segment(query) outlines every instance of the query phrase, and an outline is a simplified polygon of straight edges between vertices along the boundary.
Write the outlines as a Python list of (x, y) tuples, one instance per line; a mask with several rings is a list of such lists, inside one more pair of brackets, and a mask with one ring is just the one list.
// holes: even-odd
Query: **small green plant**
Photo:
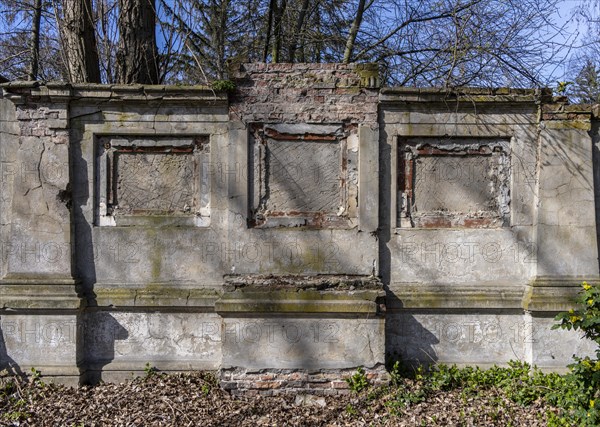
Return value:
[[(600, 388), (600, 285), (593, 286), (583, 281), (582, 289), (576, 301), (580, 309), (559, 313), (554, 320), (561, 322), (554, 325), (553, 329), (577, 330), (582, 332), (584, 337), (592, 340), (597, 344), (595, 360), (589, 357), (581, 358), (574, 356), (575, 363), (569, 365), (570, 373), (567, 377), (568, 386), (563, 389), (560, 395), (555, 396), (556, 404), (563, 409), (563, 417), (574, 421), (575, 424), (582, 426), (597, 426), (600, 422), (600, 403)], [(560, 417), (553, 417), (548, 425), (557, 426), (565, 425)]]
[(358, 414), (358, 411), (350, 404), (348, 404), (345, 409), (346, 413), (351, 416), (354, 416)]
[(354, 392), (358, 393), (367, 388), (369, 384), (367, 377), (363, 368), (359, 367), (356, 372), (350, 377), (346, 379), (350, 389)]
[(212, 388), (211, 387), (209, 384), (206, 383), (202, 385), (201, 390), (202, 393), (204, 397), (207, 397), (209, 395)]
[[(32, 415), (28, 410), (27, 394), (23, 390), (21, 382), (24, 378), (3, 378), (0, 388), (0, 424), (4, 425), (1, 421), (8, 421), (10, 425), (21, 425), (19, 421), (25, 421)], [(29, 378), (32, 380), (33, 376)]]
[(572, 309), (568, 312), (561, 312), (554, 319), (561, 322), (553, 326), (552, 329), (560, 328), (569, 330), (573, 329), (582, 331), (585, 338), (595, 341), (598, 346), (596, 353), (598, 359), (600, 359), (600, 285), (593, 286), (585, 282), (583, 282), (581, 291), (576, 301), (580, 307), (577, 311)]
[(158, 371), (158, 369), (157, 368), (153, 366), (148, 362), (149, 363), (146, 363), (144, 370), (146, 379), (153, 377)]
[(42, 380), (42, 373), (34, 367), (33, 366), (30, 370), (31, 374), (30, 378), (30, 382), (38, 385), (43, 387), (46, 385)]
[(8, 421), (13, 421), (26, 420), (30, 415), (29, 413), (21, 411), (10, 411), (4, 414), (4, 418)]
[(404, 379), (404, 375), (400, 361), (395, 361), (390, 370), (389, 371), (390, 377), (390, 381), (393, 386), (397, 386), (401, 384), (402, 383)]
[(422, 375), (426, 372), (426, 368), (421, 364), (414, 365), (413, 363), (405, 362), (400, 355), (395, 354), (388, 359), (386, 364), (392, 385), (402, 383), (407, 378), (415, 379)]
[(229, 80), (216, 80), (211, 83), (211, 85), (212, 89), (216, 91), (233, 92), (236, 88), (236, 87), (235, 83)]
[[(415, 384), (411, 384), (405, 383), (398, 387), (394, 399), (390, 401), (389, 405), (394, 409), (399, 409), (425, 401), (430, 394), (431, 390), (426, 383), (418, 382)], [(392, 412), (396, 412), (393, 409)]]
[(41, 371), (37, 370), (35, 367), (31, 367), (30, 372), (31, 370), (31, 377), (33, 381), (39, 380), (41, 377)]
[(568, 86), (569, 86), (574, 83), (573, 82), (567, 81), (558, 81), (557, 84), (555, 91), (557, 95), (563, 95), (566, 93)]

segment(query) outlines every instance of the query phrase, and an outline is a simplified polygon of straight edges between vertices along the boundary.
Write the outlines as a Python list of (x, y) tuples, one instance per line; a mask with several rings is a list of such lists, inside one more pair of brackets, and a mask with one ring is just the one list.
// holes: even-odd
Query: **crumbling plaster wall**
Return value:
[[(495, 91), (469, 89), (450, 94), (434, 89), (389, 88), (381, 91), (382, 134), (380, 147), (381, 199), (391, 202), (382, 204), (380, 262), (382, 274), (389, 285), (386, 319), (386, 349), (408, 359), (481, 364), (520, 359), (546, 367), (563, 366), (566, 355), (574, 349), (580, 352), (591, 351), (591, 346), (573, 334), (569, 336), (550, 331), (553, 313), (566, 308), (583, 279), (598, 280), (598, 257), (593, 202), (594, 190), (592, 169), (591, 114), (589, 107), (568, 106), (545, 91), (499, 89)], [(491, 222), (486, 208), (468, 211), (470, 204), (481, 205), (482, 193), (506, 214), (504, 221)], [(495, 152), (505, 156), (501, 167), (488, 161)], [(413, 166), (421, 156), (429, 160), (429, 169)], [(463, 212), (456, 211), (454, 197), (464, 197)], [(511, 176), (502, 187), (502, 168)], [(412, 191), (411, 186), (429, 186), (430, 190)], [(453, 197), (445, 196), (438, 187), (453, 191)], [(420, 177), (419, 172), (428, 173), (426, 180)], [(412, 195), (422, 198), (412, 204)]]
[(583, 354), (592, 348), (575, 334), (549, 330), (555, 312), (569, 308), (581, 280), (598, 280), (598, 252), (595, 199), (598, 129), (590, 108), (569, 106), (546, 91), (468, 89), (456, 92), (405, 88), (378, 89), (377, 66), (350, 64), (244, 64), (233, 75), (238, 88), (232, 94), (216, 93), (206, 87), (122, 86), (13, 83), (4, 86), (0, 107), (2, 278), (0, 284), (0, 363), (25, 371), (32, 365), (58, 378), (90, 382), (122, 378), (150, 363), (162, 370), (219, 369), (225, 388), (269, 395), (286, 389), (337, 393), (345, 383), (336, 380), (360, 366), (368, 367), (371, 378), (382, 382), (385, 355), (416, 361), (488, 365), (518, 358), (549, 368), (564, 368), (574, 350)]
[[(237, 90), (230, 103), (230, 167), (240, 165), (243, 170), (242, 179), (229, 181), (229, 215), (244, 219), (229, 230), (229, 240), (244, 248), (256, 244), (274, 249), (270, 258), (264, 251), (254, 259), (240, 259), (228, 272), (251, 277), (240, 289), (225, 293), (216, 310), (224, 319), (223, 330), (259, 331), (257, 342), (250, 344), (245, 340), (228, 340), (223, 343), (223, 377), (231, 388), (254, 388), (253, 373), (264, 369), (275, 376), (265, 387), (277, 387), (288, 382), (289, 369), (296, 368), (295, 375), (316, 389), (335, 387), (326, 377), (311, 375), (322, 370), (351, 369), (359, 363), (370, 369), (374, 379), (381, 375), (385, 361), (384, 320), (380, 312), (379, 299), (384, 294), (380, 284), (368, 291), (369, 276), (377, 275), (378, 159), (378, 108), (377, 69), (371, 66), (331, 64), (244, 64), (235, 74)], [(344, 280), (360, 280), (344, 291), (333, 286), (331, 291), (298, 290), (285, 286), (273, 289), (251, 278), (255, 275), (290, 275), (351, 275)], [(366, 289), (370, 296), (361, 296), (361, 289)]]
[[(368, 76), (369, 70), (337, 64), (244, 64), (236, 76), (238, 90), (231, 103), (230, 116), (232, 129), (230, 134), (231, 150), (230, 167), (240, 167), (242, 173), (239, 180), (230, 180), (230, 214), (244, 219), (230, 229), (231, 239), (243, 248), (258, 242), (262, 247), (274, 247), (271, 260), (264, 249), (256, 260), (246, 257), (230, 267), (231, 273), (254, 274), (258, 273), (289, 274), (348, 274), (369, 275), (377, 272), (377, 239), (372, 233), (377, 229), (377, 204), (374, 197), (377, 192), (377, 157), (378, 125), (377, 118), (378, 90), (361, 84), (361, 73)], [(271, 179), (268, 198), (260, 187), (265, 181), (259, 170), (268, 168), (279, 177)], [(322, 193), (339, 199), (328, 205), (319, 204)], [(242, 232), (248, 216), (252, 227)], [(320, 166), (318, 159), (330, 161)], [(362, 251), (355, 251), (357, 244)]]
[[(220, 321), (213, 308), (221, 288), (224, 258), (216, 251), (223, 245), (228, 226), (226, 212), (226, 183), (218, 173), (210, 173), (213, 161), (227, 156), (227, 99), (202, 87), (172, 89), (129, 86), (98, 87), (91, 85), (74, 87), (74, 99), (70, 105), (72, 182), (73, 188), (72, 215), (74, 235), (74, 266), (86, 310), (80, 318), (82, 349), (80, 363), (86, 383), (109, 377), (101, 371), (127, 372), (149, 363), (162, 369), (185, 367), (193, 369), (218, 369), (221, 359), (221, 348), (218, 340)], [(135, 171), (130, 166), (131, 162), (141, 164)], [(159, 174), (162, 180), (152, 179)]]
[[(2, 251), (0, 274), (0, 294), (2, 311), (0, 315), (0, 362), (10, 373), (28, 372), (31, 367), (50, 366), (54, 374), (69, 376), (77, 375), (76, 317), (79, 304), (71, 268), (71, 236), (68, 201), (69, 185), (69, 135), (67, 115), (68, 97), (58, 88), (49, 85), (40, 89), (41, 96), (24, 97), (19, 94), (6, 94), (0, 102), (0, 151), (2, 174), (0, 205), (0, 235)], [(12, 84), (18, 90), (22, 87), (27, 91), (28, 84)]]
[[(238, 376), (247, 369), (299, 369), (301, 388), (317, 382), (325, 390), (331, 380), (306, 375), (310, 372), (340, 369), (373, 368), (373, 379), (384, 364), (383, 318), (377, 315), (384, 293), (379, 282), (364, 286), (377, 271), (377, 152), (378, 141), (376, 71), (371, 67), (315, 64), (298, 71), (290, 66), (249, 66), (238, 75), (239, 90), (233, 98), (205, 87), (169, 87), (12, 84), (5, 89), (6, 125), (16, 126), (11, 102), (36, 110), (38, 103), (61, 103), (59, 113), (69, 137), (60, 171), (68, 178), (59, 193), (31, 200), (59, 199), (66, 211), (58, 223), (66, 230), (66, 271), (73, 303), (71, 345), (62, 349), (72, 357), (63, 359), (84, 382), (115, 379), (143, 368), (147, 362), (163, 370), (224, 368)], [(268, 144), (262, 178), (255, 175), (248, 153), (259, 144)], [(251, 210), (255, 188), (266, 182), (271, 193), (259, 195), (267, 206), (261, 223)], [(27, 300), (22, 314), (45, 331), (44, 320)], [(23, 343), (8, 341), (3, 361), (15, 356), (22, 363)], [(5, 294), (4, 306), (10, 309), (27, 289), (17, 286), (14, 299)], [(51, 311), (53, 297), (62, 300), (62, 295), (42, 295), (39, 307)], [(260, 115), (258, 106), (266, 103), (285, 115)], [(17, 130), (2, 133), (15, 148), (19, 144)], [(48, 363), (35, 363), (61, 379), (65, 373), (51, 370)], [(304, 146), (314, 148), (315, 157), (303, 159)], [(10, 324), (5, 330), (11, 336), (24, 335)], [(56, 125), (40, 112), (39, 121), (44, 126)], [(239, 381), (240, 388), (253, 388), (253, 381)], [(302, 275), (321, 275), (314, 284)], [(262, 87), (256, 94), (249, 89), (256, 82)], [(12, 215), (25, 215), (20, 210), (4, 209)], [(47, 343), (34, 342), (42, 354)], [(323, 182), (328, 183), (328, 194), (320, 190)], [(271, 79), (280, 81), (279, 86), (265, 84)], [(52, 262), (42, 273), (58, 267)], [(375, 175), (359, 174), (359, 167)], [(257, 134), (267, 139), (255, 142)], [(291, 276), (287, 282), (276, 277)]]

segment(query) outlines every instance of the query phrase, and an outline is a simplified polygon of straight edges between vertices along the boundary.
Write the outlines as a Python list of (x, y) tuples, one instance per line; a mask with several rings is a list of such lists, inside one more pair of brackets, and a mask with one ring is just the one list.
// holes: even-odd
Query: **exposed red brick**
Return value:
[(311, 389), (327, 389), (331, 388), (331, 382), (327, 381), (325, 382), (312, 382), (308, 384), (308, 388)]
[(332, 381), (331, 384), (332, 388), (335, 389), (347, 389), (349, 388), (349, 384), (345, 381)]
[(260, 380), (264, 381), (268, 381), (273, 380), (277, 377), (273, 374), (265, 374), (260, 376)]
[(463, 226), (469, 228), (482, 228), (489, 227), (497, 222), (497, 218), (466, 218), (463, 222)]
[(276, 381), (257, 381), (253, 383), (254, 388), (261, 389), (269, 389), (276, 388), (280, 387), (280, 383)]
[(419, 222), (421, 227), (426, 228), (448, 228), (452, 226), (451, 219), (446, 217), (440, 216), (433, 217), (421, 217)]

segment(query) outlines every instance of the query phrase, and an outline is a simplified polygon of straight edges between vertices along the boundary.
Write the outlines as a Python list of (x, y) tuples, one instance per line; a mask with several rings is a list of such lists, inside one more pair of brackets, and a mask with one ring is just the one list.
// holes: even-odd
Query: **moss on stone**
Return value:
[(362, 300), (338, 301), (317, 301), (288, 300), (280, 301), (251, 299), (247, 300), (241, 299), (222, 299), (215, 302), (215, 310), (220, 313), (232, 313), (236, 312), (243, 313), (342, 313), (365, 314), (376, 314), (377, 310), (377, 306), (374, 302)]
[(361, 80), (360, 86), (365, 87), (378, 87), (380, 79), (379, 78), (379, 68), (378, 64), (366, 63), (368, 64), (356, 64), (355, 71), (360, 76)]
[(548, 129), (553, 129), (557, 130), (561, 129), (568, 130), (584, 130), (588, 131), (591, 130), (591, 123), (588, 121), (564, 121), (547, 121), (543, 122)]

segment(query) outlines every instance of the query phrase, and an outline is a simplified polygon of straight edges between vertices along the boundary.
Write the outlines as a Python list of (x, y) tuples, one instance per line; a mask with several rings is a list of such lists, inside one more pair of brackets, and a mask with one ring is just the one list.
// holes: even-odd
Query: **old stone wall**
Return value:
[(519, 359), (550, 369), (564, 368), (574, 351), (584, 355), (592, 347), (575, 334), (549, 330), (555, 312), (569, 308), (581, 280), (598, 281), (598, 234), (596, 206), (598, 126), (591, 108), (570, 106), (547, 91), (466, 89), (457, 93), (431, 89), (379, 88), (377, 67), (371, 64), (244, 64), (233, 74), (237, 89), (228, 95), (203, 87), (38, 84), (13, 82), (3, 85), (0, 106), (1, 222), (2, 250), (0, 292), (0, 364), (18, 373), (35, 367), (56, 380), (87, 383), (123, 378), (150, 365), (165, 371), (204, 369), (220, 372), (223, 386), (237, 393), (268, 394), (303, 391), (325, 394), (348, 392), (344, 379), (362, 365), (373, 381), (386, 381), (385, 362), (397, 358), (420, 363), (442, 362), (485, 365)]
[(69, 218), (69, 135), (67, 115), (68, 99), (61, 88), (47, 86), (40, 89), (45, 95), (24, 97), (7, 94), (0, 104), (1, 117), (0, 148), (2, 178), (0, 208), (0, 233), (2, 245), (0, 292), (2, 311), (0, 315), (0, 358), (3, 367), (14, 373), (27, 372), (34, 366), (50, 366), (54, 375), (74, 376), (79, 374), (76, 364), (77, 354), (76, 324), (77, 312), (80, 303), (71, 269), (71, 234)]
[(549, 368), (562, 367), (572, 352), (587, 352), (592, 348), (574, 335), (551, 333), (552, 313), (569, 308), (569, 302), (583, 279), (597, 280), (598, 261), (596, 232), (590, 227), (595, 227), (592, 141), (588, 134), (593, 127), (590, 108), (569, 106), (552, 98), (549, 92), (501, 89), (494, 91), (470, 90), (449, 94), (433, 89), (388, 88), (381, 91), (380, 198), (390, 202), (380, 218), (381, 235), (380, 258), (381, 271), (388, 285), (386, 323), (386, 349), (408, 359), (484, 365), (518, 359)]
[[(216, 309), (223, 318), (224, 331), (241, 331), (241, 339), (224, 340), (221, 369), (236, 369), (237, 375), (271, 372), (276, 385), (287, 384), (285, 369), (302, 369), (306, 379), (299, 388), (313, 387), (311, 374), (333, 372), (333, 376), (342, 377), (338, 369), (350, 370), (360, 365), (382, 371), (385, 361), (384, 322), (380, 307), (384, 294), (381, 283), (371, 278), (378, 273), (377, 204), (373, 197), (378, 193), (377, 167), (378, 123), (377, 68), (372, 66), (329, 64), (246, 64), (234, 75), (238, 90), (232, 97), (229, 111), (231, 151), (229, 165), (241, 165), (241, 180), (229, 180), (229, 214), (241, 219), (231, 230), (227, 240), (243, 248), (272, 247), (274, 251), (248, 252), (249, 256), (230, 266), (230, 273), (243, 275), (243, 281), (232, 276), (226, 281), (235, 287), (217, 302)], [(265, 275), (291, 275), (293, 280), (264, 279)], [(247, 382), (237, 380), (238, 388), (254, 390)]]

